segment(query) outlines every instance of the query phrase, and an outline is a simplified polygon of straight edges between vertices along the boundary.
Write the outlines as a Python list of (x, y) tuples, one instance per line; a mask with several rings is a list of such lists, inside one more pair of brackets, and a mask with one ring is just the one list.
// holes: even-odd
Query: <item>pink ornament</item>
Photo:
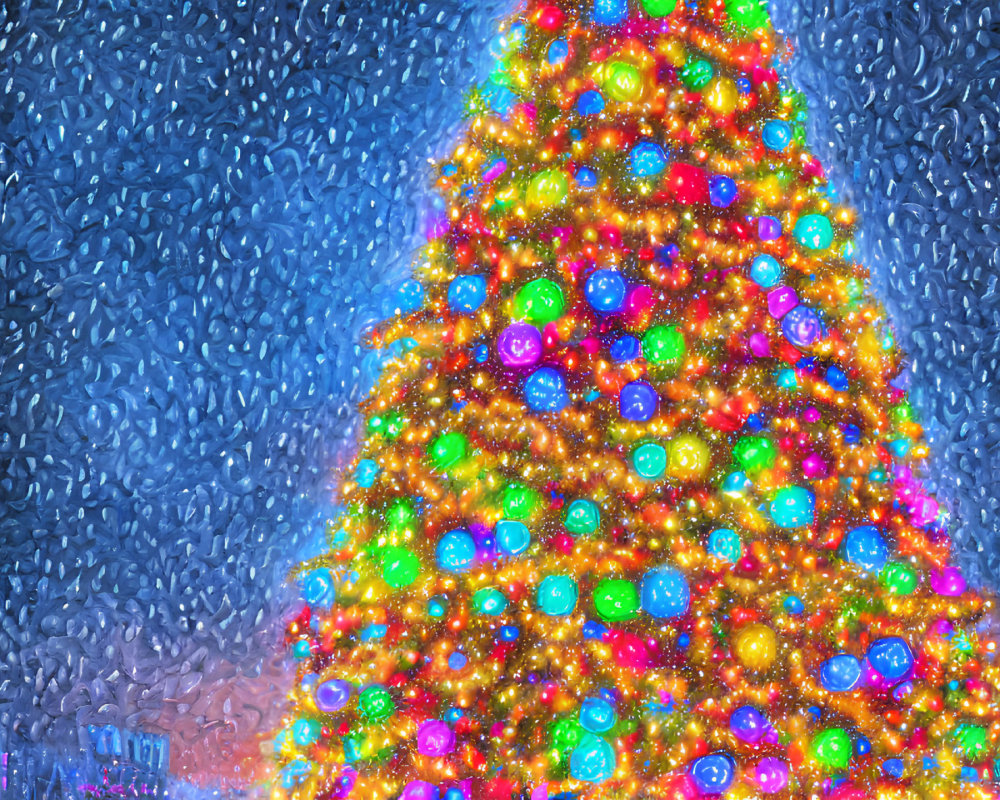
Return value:
[(811, 480), (819, 478), (825, 475), (826, 471), (826, 465), (821, 457), (817, 453), (812, 453), (804, 458), (802, 462), (802, 469), (805, 476)]
[(926, 496), (917, 496), (913, 501), (910, 507), (911, 520), (915, 525), (923, 527), (929, 525), (937, 518), (940, 508), (938, 502), (933, 498)]
[(789, 287), (782, 286), (775, 289), (768, 293), (767, 297), (769, 313), (775, 318), (780, 318), (790, 311), (798, 305), (798, 299), (794, 290)]
[(418, 750), (421, 754), (434, 757), (446, 755), (454, 750), (455, 742), (454, 732), (447, 724), (439, 720), (430, 720), (423, 723), (418, 730)]
[(775, 793), (783, 790), (788, 785), (789, 771), (788, 765), (781, 759), (773, 757), (764, 757), (757, 765), (755, 769), (755, 778), (762, 791), (766, 793)]
[(770, 344), (767, 335), (758, 331), (750, 335), (749, 340), (750, 349), (753, 355), (758, 358), (764, 358), (770, 356)]
[(951, 597), (959, 596), (965, 592), (967, 588), (967, 584), (958, 567), (947, 567), (940, 572), (932, 574), (931, 579), (931, 587), (935, 593), (942, 596)]

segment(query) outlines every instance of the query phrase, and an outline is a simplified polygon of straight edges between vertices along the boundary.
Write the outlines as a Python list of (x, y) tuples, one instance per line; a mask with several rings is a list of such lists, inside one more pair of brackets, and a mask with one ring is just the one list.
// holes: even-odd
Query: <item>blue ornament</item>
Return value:
[(319, 684), (316, 688), (314, 695), (317, 708), (324, 713), (333, 713), (347, 704), (350, 696), (350, 684), (343, 680), (331, 679)]
[(523, 389), (525, 399), (531, 409), (540, 412), (559, 411), (566, 407), (570, 402), (562, 375), (555, 369), (548, 367), (542, 367), (531, 374), (525, 381)]
[(835, 365), (831, 365), (827, 370), (825, 374), (826, 381), (830, 387), (836, 391), (847, 391), (849, 388), (849, 382), (844, 371)]
[(833, 692), (842, 692), (854, 690), (861, 681), (862, 671), (860, 661), (850, 654), (842, 653), (832, 657), (821, 664), (820, 669), (820, 681), (824, 688)]
[(580, 167), (577, 171), (574, 176), (578, 186), (585, 188), (593, 188), (597, 183), (597, 174), (591, 169), (587, 167)]
[(687, 579), (683, 573), (673, 567), (663, 566), (648, 571), (644, 577), (641, 588), (641, 607), (650, 615), (657, 618), (670, 618), (682, 616), (688, 611), (690, 600), (690, 591)]
[(889, 554), (887, 545), (878, 528), (872, 525), (863, 525), (849, 531), (844, 538), (843, 549), (845, 559), (851, 563), (856, 564), (869, 571), (876, 572), (880, 571), (888, 559)]
[(602, 95), (597, 90), (590, 90), (580, 95), (577, 101), (576, 109), (579, 114), (586, 116), (600, 114), (604, 109), (605, 105), (605, 101)]
[(520, 633), (517, 627), (509, 625), (503, 625), (500, 630), (500, 637), (502, 641), (510, 642), (515, 641), (519, 638)]
[(592, 273), (588, 278), (585, 285), (585, 295), (588, 302), (597, 312), (612, 313), (619, 311), (624, 307), (627, 288), (626, 283), (622, 275), (618, 270), (610, 269), (599, 269)]
[(320, 568), (310, 571), (304, 578), (301, 594), (303, 598), (310, 606), (327, 607), (333, 603), (335, 593), (332, 578), (329, 570)]
[(803, 613), (804, 609), (804, 605), (802, 601), (798, 596), (791, 595), (784, 599), (783, 606), (786, 612), (790, 614), (797, 615)]
[(763, 254), (757, 256), (751, 264), (750, 273), (750, 277), (756, 284), (762, 288), (772, 288), (781, 280), (782, 274), (782, 268), (778, 261), (771, 255)]
[(612, 25), (619, 24), (627, 18), (628, 14), (628, 9), (627, 0), (594, 0), (594, 6), (593, 19), (596, 24), (603, 25)]
[(450, 654), (448, 661), (449, 668), (456, 671), (465, 667), (468, 662), (467, 656), (461, 652), (455, 651)]
[(549, 64), (555, 66), (564, 63), (569, 54), (569, 46), (567, 42), (564, 38), (558, 38), (549, 45), (547, 52), (547, 59)]
[(400, 285), (397, 291), (397, 302), (401, 313), (406, 314), (421, 307), (424, 300), (424, 289), (421, 283), (415, 280), (407, 280)]
[(619, 410), (622, 417), (629, 420), (642, 422), (650, 420), (657, 412), (659, 399), (655, 389), (649, 384), (643, 381), (635, 381), (627, 384), (621, 389), (619, 397)]
[(734, 202), (737, 197), (738, 192), (736, 183), (728, 176), (717, 175), (710, 178), (709, 183), (709, 194), (710, 202), (714, 207), (723, 208), (727, 208)]
[(449, 532), (442, 536), (436, 547), (436, 560), (441, 569), (452, 572), (459, 572), (465, 570), (472, 564), (476, 551), (475, 543), (471, 535), (466, 530), (458, 529)]
[(787, 340), (797, 347), (802, 348), (811, 346), (823, 336), (823, 326), (818, 314), (806, 305), (799, 305), (789, 311), (782, 319), (782, 330)]
[(529, 530), (525, 524), (519, 521), (503, 519), (497, 522), (494, 531), (495, 540), (499, 549), (507, 555), (518, 555), (523, 552), (529, 547), (531, 539)]
[(636, 337), (627, 334), (622, 336), (612, 343), (609, 349), (610, 356), (615, 361), (619, 363), (627, 362), (638, 358), (641, 354), (641, 345), (639, 341)]
[(886, 774), (893, 778), (898, 779), (902, 778), (904, 773), (904, 762), (898, 758), (892, 758), (884, 760), (882, 767)]
[(484, 277), (479, 275), (462, 275), (452, 279), (448, 291), (448, 303), (451, 310), (456, 313), (473, 313), (481, 307), (486, 297), (486, 282)]
[(783, 120), (770, 120), (762, 127), (762, 140), (764, 144), (768, 149), (776, 151), (783, 151), (788, 145), (792, 138), (792, 128), (789, 123)]
[(602, 738), (591, 733), (585, 733), (569, 758), (569, 774), (579, 781), (585, 781), (589, 783), (598, 783), (605, 781), (615, 773), (615, 749)]
[(512, 109), (518, 100), (518, 97), (509, 87), (488, 82), (482, 86), (482, 95), (488, 102), (492, 110), (498, 114), (505, 117)]
[(722, 753), (715, 753), (698, 758), (692, 763), (689, 773), (694, 784), (703, 794), (716, 795), (724, 793), (733, 782), (735, 767), (733, 759), (729, 755)]
[(613, 704), (604, 698), (590, 697), (584, 700), (581, 706), (579, 717), (581, 726), (586, 730), (595, 733), (602, 733), (611, 729), (617, 721), (617, 715)]
[(646, 141), (636, 144), (632, 149), (630, 155), (630, 164), (631, 172), (637, 177), (647, 177), (659, 175), (667, 168), (667, 157), (661, 146), (653, 142)]
[(730, 730), (742, 741), (752, 744), (759, 742), (766, 734), (770, 726), (767, 719), (755, 707), (747, 705), (739, 707), (732, 712), (729, 723)]
[(863, 756), (870, 752), (871, 748), (870, 740), (863, 736), (859, 736), (855, 746), (856, 754)]
[(899, 637), (886, 637), (873, 642), (868, 649), (867, 658), (873, 669), (884, 678), (889, 681), (895, 681), (905, 676), (913, 666), (914, 658), (907, 641)]

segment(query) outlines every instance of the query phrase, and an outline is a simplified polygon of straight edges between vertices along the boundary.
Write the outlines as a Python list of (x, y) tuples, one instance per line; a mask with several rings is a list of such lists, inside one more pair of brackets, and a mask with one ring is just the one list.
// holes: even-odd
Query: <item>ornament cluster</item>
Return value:
[(287, 633), (300, 667), (285, 726), (276, 738), (278, 797), (374, 800), (637, 800), (648, 798), (992, 798), (1000, 713), (992, 598), (969, 588), (953, 565), (942, 511), (918, 479), (927, 448), (906, 396), (901, 352), (853, 254), (851, 211), (839, 205), (803, 138), (804, 103), (780, 74), (780, 48), (760, 0), (709, 0), (690, 7), (671, 0), (531, 0), (493, 40), (496, 68), (470, 95), (468, 128), (437, 179), (444, 206), (412, 279), (399, 287), (399, 314), (379, 329), (372, 343), (392, 355), (364, 408), (366, 435), (339, 492), (344, 513), (329, 525), (329, 551), (298, 570), (305, 607)]

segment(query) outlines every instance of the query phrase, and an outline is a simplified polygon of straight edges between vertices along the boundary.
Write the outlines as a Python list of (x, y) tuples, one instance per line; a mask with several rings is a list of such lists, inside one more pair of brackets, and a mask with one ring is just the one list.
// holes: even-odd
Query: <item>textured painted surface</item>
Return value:
[[(0, 252), (0, 742), (9, 749), (79, 742), (81, 725), (98, 722), (171, 733), (173, 770), (202, 775), (254, 752), (252, 734), (274, 720), (286, 673), (275, 651), (277, 621), (295, 600), (282, 576), (315, 543), (338, 458), (353, 439), (353, 410), (378, 361), (355, 345), (362, 329), (395, 307), (393, 292), (419, 236), (427, 156), (442, 152), (461, 110), (461, 93), (483, 71), (492, 22), (509, 2), (134, 2), (10, 2), (0, 18), (0, 180), (4, 181)], [(862, 252), (913, 362), (914, 397), (931, 429), (939, 494), (950, 503), (964, 560), (984, 582), (996, 583), (1000, 476), (991, 455), (1000, 437), (995, 407), (1000, 316), (997, 205), (1000, 56), (1000, 15), (981, 2), (928, 5), (779, 0), (773, 17), (797, 43), (791, 76), (811, 100), (811, 145), (864, 218)]]

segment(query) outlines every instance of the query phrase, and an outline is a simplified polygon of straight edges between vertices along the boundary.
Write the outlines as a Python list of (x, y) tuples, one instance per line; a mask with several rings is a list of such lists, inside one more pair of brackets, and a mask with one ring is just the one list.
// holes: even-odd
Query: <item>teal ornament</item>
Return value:
[(773, 521), (778, 527), (786, 529), (808, 526), (815, 522), (815, 498), (812, 492), (802, 487), (794, 486), (784, 488), (778, 491), (770, 506), (770, 511)]
[(571, 614), (575, 608), (578, 597), (578, 588), (575, 581), (570, 577), (562, 575), (548, 575), (538, 587), (537, 596), (538, 605), (542, 612), (550, 616), (565, 616)]
[(796, 222), (793, 232), (794, 238), (799, 245), (811, 250), (822, 250), (828, 248), (833, 242), (833, 230), (831, 222), (826, 216), (819, 214), (810, 214), (802, 217)]
[(608, 779), (613, 775), (616, 764), (616, 757), (613, 747), (605, 740), (591, 733), (587, 733), (582, 738), (579, 744), (573, 751), (570, 758), (570, 774), (574, 779), (591, 783), (599, 783)]

